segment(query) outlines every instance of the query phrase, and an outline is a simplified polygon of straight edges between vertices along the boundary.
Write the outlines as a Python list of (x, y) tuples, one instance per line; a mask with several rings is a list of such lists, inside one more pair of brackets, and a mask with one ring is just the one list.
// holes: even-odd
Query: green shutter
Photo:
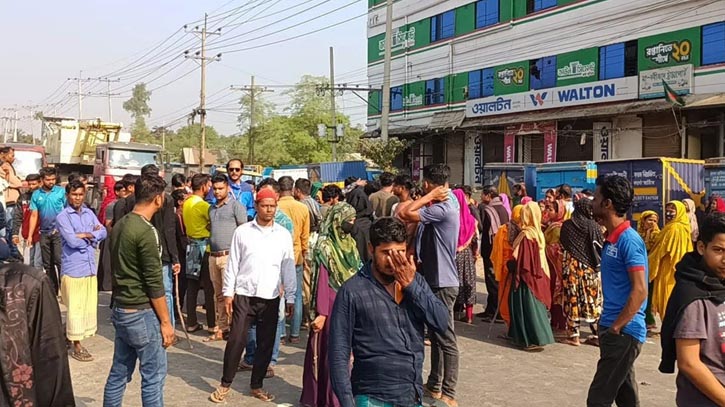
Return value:
[(599, 48), (596, 47), (563, 54), (557, 55), (557, 86), (564, 86), (589, 82), (598, 81), (598, 68)]
[(455, 74), (450, 76), (449, 85), (450, 85), (447, 89), (448, 95), (451, 95), (447, 99), (452, 103), (457, 103), (466, 101), (466, 89), (468, 86), (468, 82), (469, 76), (467, 72), (463, 73)]
[(523, 61), (521, 62), (501, 65), (494, 68), (494, 95), (503, 95), (521, 92), (525, 92), (529, 90), (529, 61)]
[(426, 46), (430, 44), (430, 31), (431, 27), (430, 22), (430, 18), (428, 18), (409, 24), (408, 25), (408, 29), (415, 29), (414, 40), (414, 45), (409, 49), (415, 49), (420, 48)]
[(370, 116), (379, 115), (381, 112), (381, 91), (369, 91), (368, 94), (368, 115)]
[(511, 21), (513, 17), (514, 5), (515, 0), (499, 0), (499, 22), (506, 22)]
[(513, 13), (513, 19), (519, 19), (526, 16), (527, 14), (527, 0), (510, 0), (514, 2)]
[(699, 66), (701, 61), (701, 27), (693, 27), (693, 28), (642, 38), (638, 40), (638, 66), (640, 71), (645, 70), (678, 65), (691, 64), (695, 66)]
[(476, 3), (475, 2), (458, 8), (455, 11), (455, 36), (460, 36), (474, 31), (475, 27), (475, 7)]
[(562, 6), (565, 5), (579, 1), (580, 0), (558, 0), (557, 3), (558, 6)]
[(425, 95), (425, 81), (420, 81), (412, 83), (406, 85), (404, 93), (405, 97), (404, 102), (404, 108), (415, 108), (420, 107), (424, 105)]

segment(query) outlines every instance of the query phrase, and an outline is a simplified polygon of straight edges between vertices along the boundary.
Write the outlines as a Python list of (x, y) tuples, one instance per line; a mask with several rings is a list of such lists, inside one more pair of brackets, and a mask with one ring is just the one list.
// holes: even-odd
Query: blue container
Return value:
[(626, 177), (631, 183), (634, 189), (634, 204), (628, 216), (633, 222), (634, 228), (643, 211), (652, 210), (659, 214), (660, 226), (663, 226), (664, 218), (663, 213), (666, 203), (673, 200), (692, 199), (700, 209), (703, 209), (701, 202), (705, 192), (705, 174), (704, 161), (684, 159), (658, 157), (638, 159), (601, 161), (597, 163), (599, 176), (603, 176), (615, 174)]
[(509, 163), (489, 163), (484, 165), (483, 170), (483, 185), (493, 185), (500, 189), (501, 176), (506, 177), (507, 185), (510, 192), (514, 184), (519, 183), (525, 183), (527, 189), (527, 193), (531, 196), (536, 187), (536, 166), (533, 164)]
[(721, 157), (719, 158), (712, 158), (705, 161), (705, 181), (706, 197), (715, 194), (725, 198), (725, 157)]
[(536, 168), (536, 199), (540, 200), (545, 198), (545, 194), (548, 189), (556, 188), (564, 184), (568, 184), (571, 188), (574, 194), (578, 193), (585, 189), (594, 190), (595, 186), (597, 171), (597, 167), (595, 163), (590, 161), (582, 161), (578, 162), (566, 162), (538, 164)]
[(338, 162), (320, 163), (320, 177), (322, 182), (327, 183), (343, 182), (346, 178), (353, 176), (357, 178), (365, 180), (368, 178), (367, 169), (367, 163), (364, 161), (349, 161), (345, 162)]

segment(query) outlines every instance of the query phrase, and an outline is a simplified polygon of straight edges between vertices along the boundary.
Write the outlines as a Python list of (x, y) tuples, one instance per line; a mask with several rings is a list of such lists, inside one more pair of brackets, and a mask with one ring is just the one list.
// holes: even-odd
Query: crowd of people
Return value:
[[(115, 329), (113, 361), (104, 391), (104, 406), (120, 406), (138, 360), (143, 406), (162, 406), (168, 358), (164, 349), (177, 343), (176, 327), (205, 334), (204, 342), (225, 341), (221, 379), (209, 399), (219, 404), (229, 399), (236, 372), (251, 371), (249, 396), (271, 402), (276, 396), (264, 387), (264, 379), (274, 376), (281, 344), (299, 344), (303, 328), (308, 330), (300, 404), (307, 407), (420, 406), (425, 396), (444, 406), (456, 406), (459, 353), (454, 321), (472, 324), (476, 316), (491, 324), (506, 323), (504, 338), (523, 350), (537, 353), (556, 341), (577, 347), (584, 343), (599, 346), (601, 355), (587, 398), (588, 406), (639, 405), (634, 365), (647, 336), (662, 335), (662, 371), (672, 373), (678, 363), (678, 405), (692, 399), (723, 405), (725, 372), (720, 345), (725, 296), (725, 201), (714, 196), (702, 215), (691, 200), (668, 202), (661, 231), (657, 212), (641, 212), (634, 230), (627, 219), (635, 197), (629, 181), (617, 175), (598, 179), (596, 190), (574, 194), (567, 184), (548, 191), (540, 203), (529, 198), (524, 184), (513, 185), (511, 197), (490, 184), (483, 187), (478, 203), (470, 186), (449, 185), (449, 167), (439, 164), (424, 167), (420, 186), (408, 176), (383, 173), (374, 183), (349, 177), (342, 187), (286, 177), (254, 183), (242, 181), (243, 162), (235, 158), (215, 174), (173, 175), (169, 188), (155, 165), (144, 166), (139, 177), (129, 174), (118, 181), (104, 179), (104, 198), (96, 214), (85, 203), (87, 181), (76, 173), (62, 187), (53, 167), (27, 177), (27, 194), (16, 186), (17, 196), (5, 192), (6, 216), (15, 220), (6, 226), (7, 259), (23, 259), (16, 247), (22, 239), (31, 252), (26, 262), (45, 269), (47, 290), (68, 308), (63, 335), (70, 357), (84, 363), (95, 359), (81, 343), (97, 332), (98, 291), (111, 291), (111, 320)], [(481, 258), (487, 296), (483, 312), (474, 316), (477, 293), (476, 262)], [(423, 382), (424, 345), (430, 345), (430, 374)], [(12, 174), (12, 154), (1, 151), (5, 176)], [(57, 392), (57, 406), (68, 402), (67, 392)], [(197, 305), (203, 306), (206, 324), (199, 321)], [(67, 361), (60, 377), (67, 381)], [(662, 321), (661, 335), (655, 317)], [(203, 304), (196, 303), (202, 290)]]

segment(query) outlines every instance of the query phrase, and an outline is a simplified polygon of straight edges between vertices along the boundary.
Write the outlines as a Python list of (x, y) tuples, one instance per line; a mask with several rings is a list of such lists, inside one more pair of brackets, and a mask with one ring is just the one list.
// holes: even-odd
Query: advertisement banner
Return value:
[(484, 163), (482, 138), (480, 134), (476, 134), (474, 137), (474, 164), (475, 186), (483, 186), (484, 182), (484, 174), (483, 169)]
[(677, 94), (686, 95), (692, 93), (694, 70), (692, 63), (678, 66), (649, 70), (640, 72), (640, 80), (639, 91), (641, 99), (656, 98), (662, 98), (665, 94), (662, 82), (665, 81)]
[(515, 138), (518, 131), (518, 127), (507, 127), (504, 132), (504, 163), (515, 163)]
[(529, 61), (525, 61), (521, 62), (503, 65), (494, 68), (494, 94), (499, 95), (513, 94), (514, 93), (527, 91), (529, 88)]
[(612, 137), (611, 133), (612, 125), (610, 122), (595, 122), (593, 125), (594, 140), (593, 144), (593, 157), (595, 161), (612, 159)]
[(530, 91), (501, 96), (494, 96), (466, 101), (466, 117), (481, 117), (505, 114), (593, 104), (638, 99), (639, 77), (627, 77), (603, 81), (592, 82), (583, 84), (560, 87), (537, 91)]
[(699, 26), (693, 28), (642, 38), (638, 40), (638, 66), (640, 71), (650, 69), (686, 64), (692, 64), (699, 65), (700, 61), (701, 39), (701, 30)]
[(556, 162), (557, 144), (557, 129), (556, 124), (554, 121), (553, 124), (548, 124), (545, 126), (540, 126), (540, 130), (543, 132), (544, 142), (544, 163), (552, 163)]
[(563, 86), (591, 82), (597, 80), (599, 53), (599, 48), (591, 48), (557, 55), (557, 86)]

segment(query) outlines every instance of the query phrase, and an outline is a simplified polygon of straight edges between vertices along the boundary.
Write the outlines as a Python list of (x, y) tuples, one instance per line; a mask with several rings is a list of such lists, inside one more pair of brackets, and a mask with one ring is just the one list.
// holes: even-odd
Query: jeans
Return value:
[(454, 330), (454, 319), (453, 310), (458, 293), (458, 287), (442, 288), (432, 289), (435, 296), (445, 304), (449, 312), (448, 327), (445, 333), (440, 334), (431, 329), (428, 330), (431, 342), (431, 369), (427, 383), (427, 387), (434, 392), (442, 392), (446, 397), (455, 398), (455, 389), (457, 382), (458, 375), (459, 355), (456, 336)]
[(208, 252), (203, 257), (199, 279), (195, 279), (187, 276), (186, 308), (188, 317), (187, 324), (188, 327), (195, 327), (198, 323), (196, 307), (198, 294), (199, 289), (203, 287), (207, 326), (212, 331), (216, 326), (215, 303), (214, 291), (210, 276), (209, 269)]
[[(281, 341), (281, 338), (285, 336), (285, 302), (280, 299), (280, 303), (276, 335), (270, 366), (276, 366), (278, 359)], [(248, 331), (247, 343), (245, 351), (244, 362), (248, 365), (254, 365), (254, 358), (256, 351), (256, 324), (253, 324)]]
[(221, 381), (222, 386), (229, 387), (234, 379), (246, 345), (249, 328), (253, 323), (257, 325), (258, 344), (257, 353), (253, 366), (250, 387), (253, 390), (262, 388), (264, 379), (271, 360), (278, 319), (279, 297), (271, 300), (254, 297), (235, 295), (233, 302), (232, 323), (224, 354), (223, 373)]
[(56, 294), (57, 295), (59, 291), (59, 277), (61, 274), (61, 235), (57, 232), (52, 233), (41, 233), (40, 240), (40, 244), (44, 271), (50, 279)]
[(163, 263), (162, 267), (163, 281), (167, 306), (171, 322), (171, 327), (175, 326), (174, 301), (173, 293), (174, 289), (174, 282), (173, 271), (170, 263)]
[(296, 268), (297, 290), (295, 296), (294, 312), (292, 318), (290, 325), (290, 337), (299, 338), (301, 328), (303, 313), (303, 265), (298, 265)]
[(11, 206), (7, 206), (6, 211), (6, 235), (10, 252), (11, 258), (19, 258), (20, 254), (16, 245), (13, 243), (11, 233), (14, 224), (13, 220), (15, 209), (16, 211), (16, 206), (15, 205)]
[(609, 327), (599, 327), (600, 359), (597, 365), (597, 370), (589, 389), (587, 403), (587, 407), (610, 407), (616, 401), (617, 407), (636, 407), (640, 405), (638, 397), (638, 387), (635, 376), (634, 363), (641, 352), (642, 344), (632, 336), (625, 334), (618, 335), (608, 332)]
[(32, 267), (39, 269), (43, 269), (42, 253), (40, 243), (36, 241), (33, 246), (29, 248), (29, 258), (25, 262)]
[(163, 347), (159, 321), (152, 309), (136, 310), (126, 310), (114, 308), (112, 314), (112, 322), (116, 331), (115, 336), (113, 362), (105, 387), (103, 407), (119, 407), (123, 405), (123, 397), (127, 383), (130, 382), (138, 359), (141, 378), (141, 391), (142, 403), (144, 407), (164, 406), (163, 392), (167, 371), (167, 354)]

